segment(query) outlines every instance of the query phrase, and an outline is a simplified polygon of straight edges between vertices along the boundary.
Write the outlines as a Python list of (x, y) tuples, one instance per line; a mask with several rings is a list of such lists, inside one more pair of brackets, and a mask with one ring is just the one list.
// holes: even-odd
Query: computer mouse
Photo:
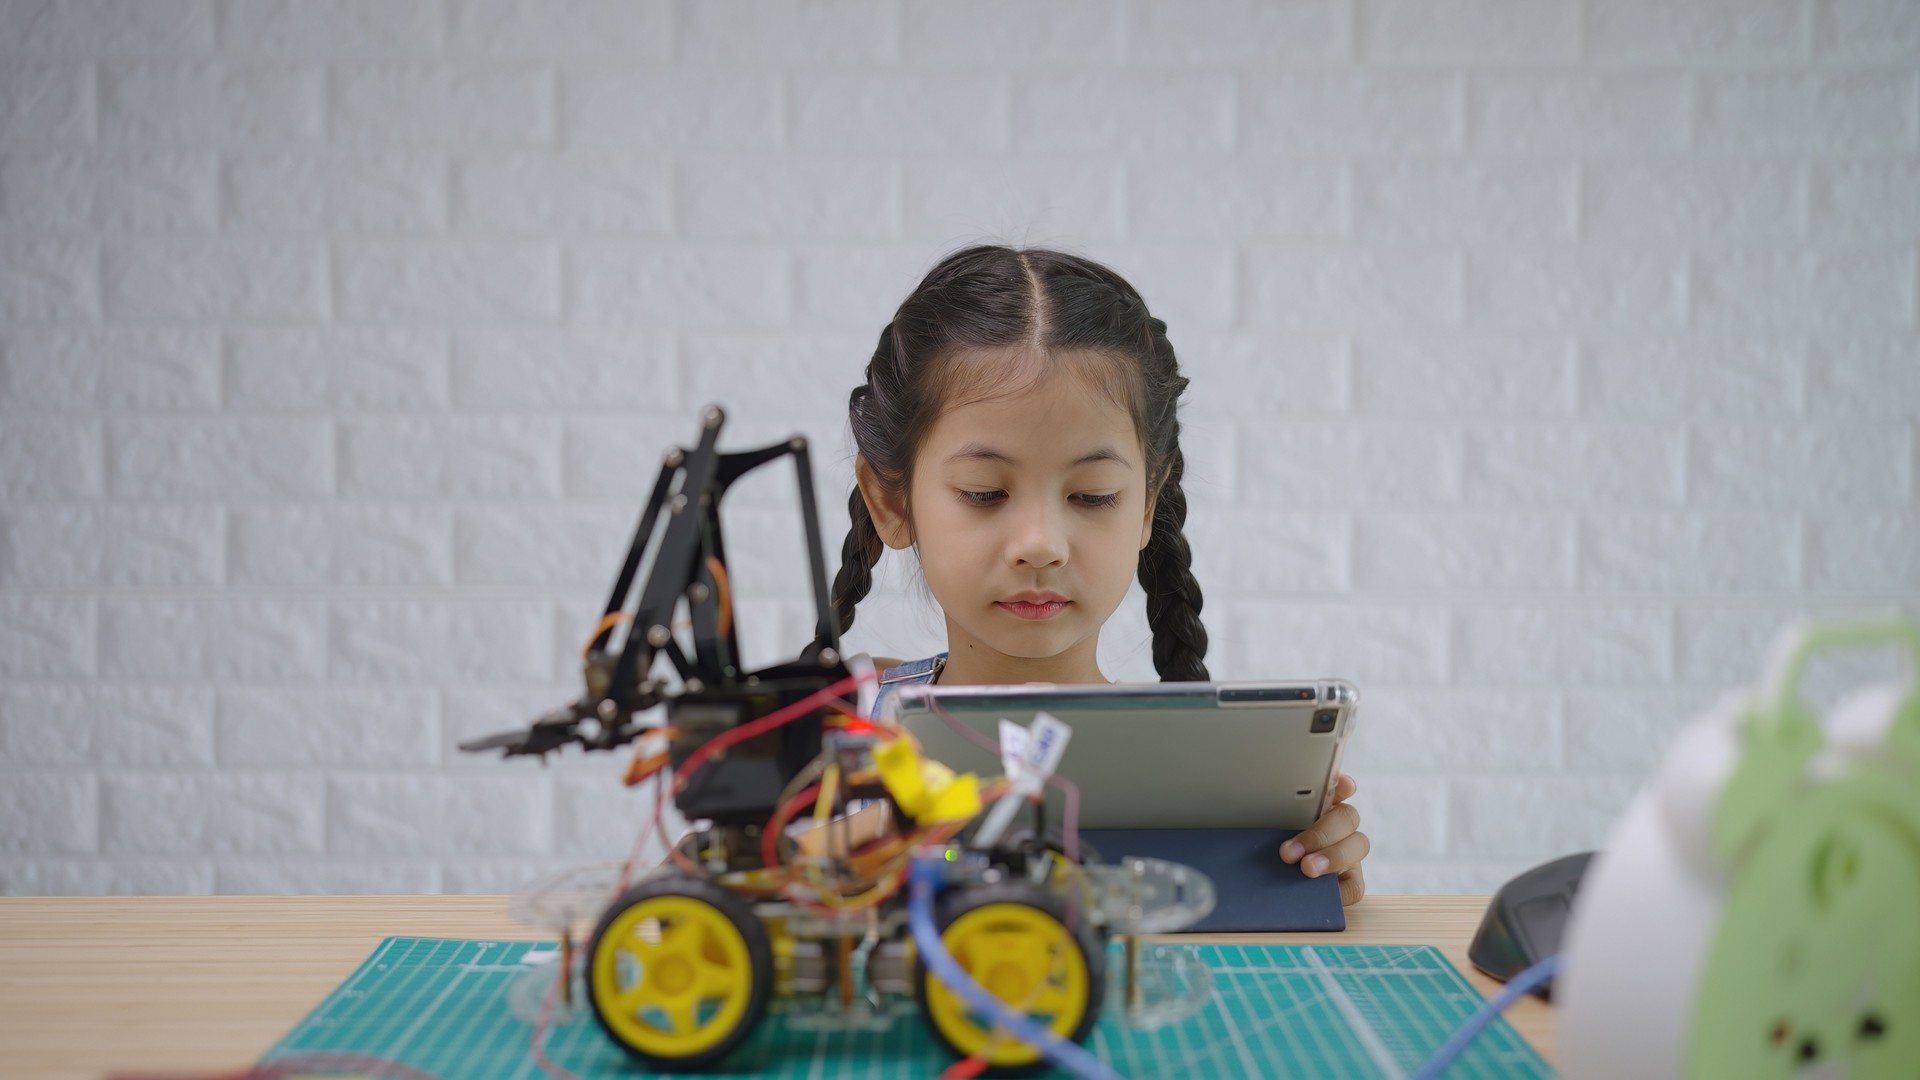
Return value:
[[(1590, 851), (1560, 858), (1526, 871), (1502, 886), (1491, 901), (1467, 952), (1470, 960), (1478, 970), (1505, 983), (1538, 961), (1559, 952), (1573, 902), (1586, 868), (1595, 853)], [(1550, 982), (1532, 992), (1550, 1001)]]

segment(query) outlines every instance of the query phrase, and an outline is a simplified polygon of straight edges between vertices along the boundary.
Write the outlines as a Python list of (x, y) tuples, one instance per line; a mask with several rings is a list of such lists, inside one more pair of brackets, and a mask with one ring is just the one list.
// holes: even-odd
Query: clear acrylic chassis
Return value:
[[(1107, 979), (1103, 1014), (1127, 1029), (1150, 1030), (1174, 1024), (1204, 1009), (1212, 999), (1211, 971), (1188, 951), (1165, 943), (1140, 941), (1140, 936), (1176, 932), (1207, 916), (1215, 905), (1212, 881), (1192, 867), (1159, 859), (1125, 858), (1120, 863), (1083, 865), (1084, 895), (1092, 901), (1084, 913), (1121, 941), (1120, 977)], [(536, 880), (510, 897), (509, 914), (517, 923), (553, 935), (559, 947), (528, 952), (508, 992), (509, 1007), (516, 1018), (534, 1024), (544, 1009), (555, 1028), (569, 1024), (590, 1009), (584, 981), (585, 949), (597, 920), (621, 890), (621, 861), (579, 865)], [(785, 920), (787, 934), (806, 940), (857, 938), (851, 998), (821, 989), (792, 990), (783, 984), (771, 1007), (793, 1028), (812, 1031), (882, 1031), (918, 1009), (897, 957), (888, 954), (905, 940), (902, 911), (882, 916), (872, 909), (834, 915), (805, 911), (778, 899), (754, 905), (761, 918)], [(571, 958), (570, 992), (555, 993), (558, 964)], [(633, 872), (627, 886), (668, 869), (664, 866)]]

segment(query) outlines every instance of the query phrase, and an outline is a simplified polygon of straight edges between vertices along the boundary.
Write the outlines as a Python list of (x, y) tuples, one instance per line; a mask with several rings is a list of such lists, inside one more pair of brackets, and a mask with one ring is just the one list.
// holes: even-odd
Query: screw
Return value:
[(656, 647), (661, 647), (667, 644), (671, 637), (669, 628), (664, 625), (654, 625), (647, 630), (647, 642)]
[(677, 467), (681, 465), (684, 459), (684, 452), (678, 448), (674, 448), (668, 452), (665, 459), (665, 463), (670, 467)]
[(717, 427), (721, 422), (723, 418), (723, 412), (717, 407), (711, 406), (707, 408), (704, 414), (705, 425), (710, 428)]
[(684, 685), (685, 692), (691, 694), (697, 694), (703, 691), (704, 685), (702, 681), (696, 678), (688, 678)]
[(710, 594), (708, 587), (703, 582), (696, 582), (689, 589), (688, 594), (691, 599), (696, 602), (704, 602)]
[(675, 514), (681, 513), (688, 504), (688, 500), (684, 494), (676, 494), (671, 505), (671, 512)]
[(618, 712), (618, 706), (611, 698), (601, 700), (596, 711), (604, 721), (611, 722), (616, 719)]
[(803, 437), (793, 437), (789, 443), (789, 448), (794, 451), (800, 451), (806, 449), (807, 445), (807, 440)]
[(839, 656), (837, 651), (829, 647), (822, 649), (819, 655), (819, 659), (822, 666), (831, 666), (839, 662)]

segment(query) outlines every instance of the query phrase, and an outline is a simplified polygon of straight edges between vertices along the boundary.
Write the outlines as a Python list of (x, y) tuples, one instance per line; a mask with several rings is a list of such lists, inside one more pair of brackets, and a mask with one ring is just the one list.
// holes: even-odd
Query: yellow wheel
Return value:
[(596, 1017), (610, 1036), (635, 1056), (659, 1069), (696, 1068), (720, 1059), (746, 1038), (764, 1014), (772, 984), (772, 955), (768, 935), (744, 899), (722, 887), (694, 877), (675, 874), (640, 882), (614, 903), (602, 917), (591, 941), (587, 986)]
[[(1104, 995), (1104, 954), (1093, 928), (1083, 921), (1075, 931), (1064, 925), (1058, 900), (1047, 889), (1018, 880), (955, 891), (944, 896), (938, 915), (944, 945), (964, 970), (993, 995), (1065, 1039), (1079, 1042), (1091, 1031)], [(958, 1056), (982, 1056), (995, 1071), (1004, 1075), (1037, 1071), (1046, 1064), (1042, 1051), (1023, 1044), (979, 1014), (922, 965), (917, 965), (916, 985), (924, 1017), (937, 1038)]]

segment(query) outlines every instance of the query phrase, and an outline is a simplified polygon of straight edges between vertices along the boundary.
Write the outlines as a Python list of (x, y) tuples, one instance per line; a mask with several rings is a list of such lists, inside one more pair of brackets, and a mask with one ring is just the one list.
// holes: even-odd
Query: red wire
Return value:
[[(656, 784), (655, 805), (652, 827), (663, 848), (663, 858), (673, 858), (672, 853), (677, 841), (670, 840), (666, 834), (664, 820), (668, 784), (666, 775), (660, 775)], [(642, 829), (643, 837), (646, 830)]]
[(666, 784), (666, 779), (657, 770), (653, 775), (656, 791), (652, 819), (640, 829), (628, 856), (621, 868), (613, 898), (617, 900), (627, 889), (634, 865), (638, 862), (645, 839), (650, 831), (659, 831), (664, 838), (663, 826), (659, 825), (662, 814), (662, 801), (660, 797)]
[[(549, 1059), (545, 1052), (545, 1042), (553, 1005), (560, 982), (556, 980), (548, 986), (533, 1032), (531, 1050), (537, 1065), (549, 1076), (559, 1080), (581, 1080), (578, 1076)], [(569, 980), (573, 976), (564, 963), (555, 963), (560, 969), (559, 980)]]
[(763, 864), (769, 869), (781, 864), (778, 855), (778, 841), (787, 821), (803, 806), (817, 797), (821, 789), (821, 784), (815, 784), (797, 795), (786, 804), (779, 808), (762, 832), (762, 852)]
[(834, 725), (839, 729), (854, 733), (883, 735), (891, 737), (894, 733), (866, 720), (854, 718), (850, 718), (839, 722)]
[[(820, 913), (837, 916), (846, 914), (848, 908), (836, 907), (803, 897), (786, 894), (783, 899), (800, 907)], [(908, 868), (903, 868), (893, 875), (886, 883), (886, 889), (872, 903), (877, 904), (896, 893), (906, 881), (908, 876)]]
[[(1045, 782), (1061, 791), (1064, 797), (1062, 829), (1062, 852), (1074, 868), (1080, 867), (1078, 825), (1080, 794), (1074, 782), (1056, 774), (1048, 774)], [(1001, 749), (997, 740), (973, 730), (942, 706), (936, 697), (930, 696), (925, 700), (948, 727), (997, 758), (1001, 757)], [(1065, 923), (1070, 928), (1076, 925), (1078, 914), (1078, 890), (1070, 887), (1065, 894)]]
[[(852, 676), (775, 712), (716, 737), (694, 751), (674, 772), (673, 787), (676, 792), (683, 789), (692, 773), (712, 755), (725, 748), (783, 725), (811, 712), (820, 702), (877, 675), (870, 673), (864, 676)], [(622, 867), (615, 899), (625, 892), (645, 837), (650, 831), (660, 840), (664, 851), (670, 855), (673, 845), (665, 830), (664, 813), (668, 783), (664, 768), (657, 768), (648, 775), (655, 780), (654, 811), (649, 822), (638, 832), (633, 850)], [(543, 1072), (562, 1080), (579, 1080), (574, 1075), (550, 1060), (544, 1052), (544, 1044), (559, 981), (548, 988), (532, 1037), (532, 1053)], [(769, 848), (776, 853), (765, 858), (768, 867), (776, 865), (778, 829), (767, 829), (763, 838), (763, 856)], [(818, 784), (790, 802), (786, 810), (789, 815), (807, 800), (817, 796), (819, 789)], [(558, 979), (570, 979), (573, 972), (562, 969)]]
[[(544, 1047), (553, 1004), (561, 980), (571, 979), (573, 973), (557, 962), (556, 967), (562, 968), (557, 979), (548, 986), (532, 1035), (532, 1055), (542, 1071), (559, 1080), (580, 1080), (577, 1076), (550, 1060), (545, 1053)], [(626, 892), (634, 865), (639, 859), (640, 851), (649, 832), (658, 832), (664, 840), (664, 828), (661, 823), (666, 778), (656, 771), (653, 775), (656, 789), (652, 819), (638, 831), (633, 848), (621, 868), (613, 900), (617, 899)], [(574, 955), (575, 964), (586, 963), (585, 950), (575, 950)]]
[(824, 700), (876, 676), (870, 672), (852, 676), (757, 720), (744, 724), (710, 740), (691, 753), (677, 770), (676, 791), (683, 790), (691, 774), (708, 758), (723, 749), (781, 726), (811, 712)]
[[(298, 1073), (333, 1070), (393, 1077), (399, 1080), (440, 1080), (432, 1074), (401, 1063), (373, 1056), (340, 1052), (315, 1052), (283, 1057), (235, 1072), (208, 1074), (112, 1074), (108, 1080), (282, 1080)], [(689, 756), (676, 773), (675, 791), (681, 790), (695, 768), (720, 750), (783, 725), (807, 713), (824, 700), (878, 676), (876, 672), (852, 676), (773, 713), (712, 739)], [(545, 1057), (544, 1042), (558, 981), (549, 990), (533, 1032), (533, 1054), (540, 1067), (550, 1075), (577, 1080), (572, 1074)], [(651, 828), (669, 850), (671, 846), (664, 829), (665, 777), (657, 777), (654, 820), (639, 832), (642, 838)], [(637, 841), (635, 853), (623, 865), (619, 880), (619, 891), (624, 893), (639, 846)], [(817, 787), (795, 800), (795, 804), (818, 793)], [(777, 832), (767, 832), (768, 841), (777, 840)], [(571, 972), (562, 970), (558, 978), (571, 978)]]
[(949, 1066), (940, 1076), (940, 1080), (971, 1080), (983, 1072), (987, 1065), (986, 1059), (981, 1057), (966, 1057)]

